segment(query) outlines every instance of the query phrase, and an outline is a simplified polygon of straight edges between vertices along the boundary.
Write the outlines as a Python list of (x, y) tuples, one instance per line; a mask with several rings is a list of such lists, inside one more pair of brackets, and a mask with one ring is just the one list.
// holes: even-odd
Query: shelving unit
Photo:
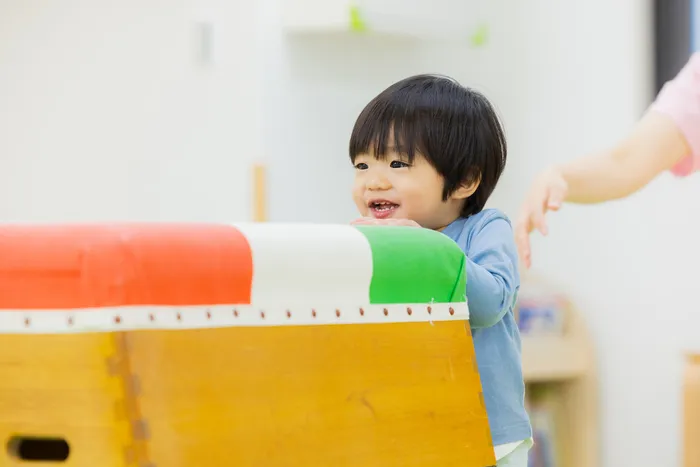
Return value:
[(696, 351), (688, 351), (685, 356), (685, 362), (683, 386), (683, 467), (697, 467), (700, 463), (700, 446), (697, 441), (700, 431), (700, 353)]
[(580, 314), (572, 305), (568, 304), (565, 314), (565, 325), (563, 334), (554, 336), (522, 336), (522, 352), (524, 377), (529, 397), (540, 397), (546, 400), (547, 407), (552, 411), (556, 467), (595, 467), (599, 466), (598, 415), (598, 398), (597, 375), (593, 345)]
[(474, 46), (482, 46), (488, 42), (491, 6), (491, 0), (285, 0), (284, 9), (284, 26), (287, 33), (298, 35), (338, 34), (357, 33), (417, 39), (444, 38), (468, 41)]

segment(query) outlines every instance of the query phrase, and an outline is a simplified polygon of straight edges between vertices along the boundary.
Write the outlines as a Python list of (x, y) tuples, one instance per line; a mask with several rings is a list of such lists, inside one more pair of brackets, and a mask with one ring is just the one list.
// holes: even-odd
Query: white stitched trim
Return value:
[(328, 325), (335, 324), (392, 323), (468, 320), (469, 316), (467, 303), (453, 303), (347, 306), (335, 308), (324, 307), (314, 308), (302, 307), (280, 308), (264, 308), (248, 305), (182, 306), (148, 306), (114, 307), (67, 310), (0, 310), (0, 334), (35, 334), (126, 331), (137, 330), (197, 329), (242, 326)]

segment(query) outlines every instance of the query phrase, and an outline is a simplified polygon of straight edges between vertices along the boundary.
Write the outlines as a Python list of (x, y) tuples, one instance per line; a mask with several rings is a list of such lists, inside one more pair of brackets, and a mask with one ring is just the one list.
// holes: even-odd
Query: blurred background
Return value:
[[(510, 150), (507, 170), (489, 204), (513, 216), (533, 176), (545, 166), (607, 147), (627, 132), (656, 96), (659, 74), (670, 79), (690, 55), (689, 47), (660, 71), (656, 51), (663, 38), (655, 34), (658, 7), (650, 0), (357, 0), (121, 0), (0, 0), (0, 220), (4, 222), (128, 221), (248, 221), (253, 219), (253, 166), (265, 168), (267, 221), (347, 222), (356, 216), (349, 194), (352, 172), (346, 151), (355, 117), (369, 100), (391, 83), (415, 73), (443, 73), (484, 92), (498, 109), (506, 126)], [(684, 352), (700, 348), (700, 305), (697, 300), (700, 254), (700, 178), (676, 179), (666, 173), (630, 199), (593, 207), (568, 206), (550, 219), (550, 237), (534, 236), (534, 273), (574, 304), (593, 356), (585, 371), (588, 391), (596, 396), (594, 463), (588, 466), (680, 466), (682, 455), (682, 373)], [(673, 8), (679, 25), (689, 23), (690, 11)], [(545, 351), (530, 358), (540, 359), (557, 351)], [(692, 3), (668, 0), (667, 6)]]

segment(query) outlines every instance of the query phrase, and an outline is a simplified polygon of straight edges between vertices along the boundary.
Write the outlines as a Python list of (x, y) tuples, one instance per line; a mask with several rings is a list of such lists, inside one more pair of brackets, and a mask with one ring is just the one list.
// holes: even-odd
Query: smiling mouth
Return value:
[(395, 210), (399, 208), (398, 204), (387, 201), (374, 201), (367, 204), (375, 218), (385, 218), (390, 216)]

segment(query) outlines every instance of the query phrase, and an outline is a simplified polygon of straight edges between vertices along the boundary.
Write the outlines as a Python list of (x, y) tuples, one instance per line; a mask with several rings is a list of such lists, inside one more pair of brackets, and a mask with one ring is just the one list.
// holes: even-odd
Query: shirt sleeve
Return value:
[(675, 78), (664, 85), (652, 106), (651, 110), (665, 114), (673, 120), (684, 136), (692, 152), (670, 170), (676, 175), (685, 176), (700, 169), (700, 53), (695, 53)]
[(467, 281), (466, 292), (470, 316), (470, 325), (474, 328), (490, 327), (498, 323), (512, 308), (520, 285), (517, 264), (517, 250), (515, 245), (513, 231), (509, 220), (502, 214), (494, 214), (484, 220), (480, 227), (473, 232), (466, 254), (466, 265)]

